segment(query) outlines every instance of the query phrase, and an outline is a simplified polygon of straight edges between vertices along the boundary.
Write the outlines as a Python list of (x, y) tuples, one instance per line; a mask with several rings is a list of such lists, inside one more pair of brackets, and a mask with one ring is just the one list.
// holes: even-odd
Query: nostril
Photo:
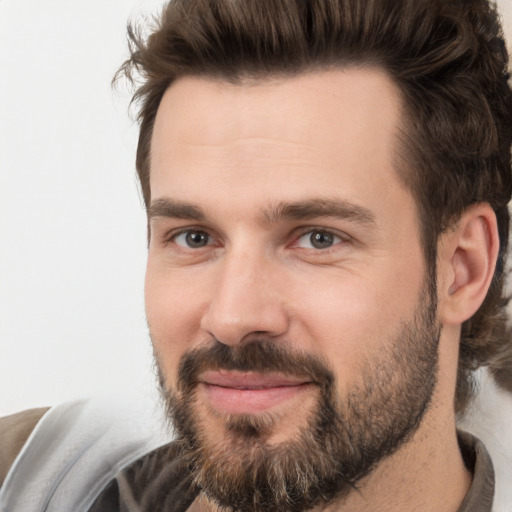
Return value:
[(259, 307), (256, 305), (249, 307), (244, 311), (238, 311), (236, 315), (229, 311), (218, 307), (211, 307), (205, 314), (201, 322), (201, 327), (204, 332), (226, 345), (235, 345), (244, 343), (247, 338), (261, 337), (272, 338), (283, 335), (288, 329), (288, 318), (282, 307), (278, 304), (266, 304)]

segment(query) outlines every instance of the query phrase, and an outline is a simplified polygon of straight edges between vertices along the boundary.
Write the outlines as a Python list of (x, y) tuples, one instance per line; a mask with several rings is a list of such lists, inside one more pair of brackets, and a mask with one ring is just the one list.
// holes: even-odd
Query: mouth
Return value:
[(295, 400), (314, 385), (312, 381), (305, 379), (273, 374), (268, 375), (249, 372), (221, 371), (204, 372), (199, 378), (199, 387), (204, 393), (207, 400), (214, 409), (229, 414), (255, 414), (268, 411), (282, 404)]

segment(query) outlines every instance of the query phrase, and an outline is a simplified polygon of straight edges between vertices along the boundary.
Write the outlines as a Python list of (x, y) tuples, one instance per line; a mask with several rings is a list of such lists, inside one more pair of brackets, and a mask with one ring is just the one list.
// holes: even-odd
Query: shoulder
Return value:
[(116, 476), (98, 497), (89, 512), (102, 512), (106, 510), (137, 510), (142, 512), (160, 510), (179, 512), (187, 511), (200, 491), (195, 484), (188, 465), (182, 454), (178, 443), (174, 441), (156, 449), (133, 462), (122, 470)]
[(495, 502), (493, 512), (509, 512), (512, 501), (512, 487), (510, 483), (512, 479), (512, 432), (511, 428), (512, 422), (512, 394), (497, 386), (494, 380), (486, 370), (479, 370), (476, 375), (478, 392), (475, 399), (466, 412), (464, 417), (459, 419), (458, 428), (470, 433), (481, 441), (490, 455), (495, 474)]
[(129, 405), (111, 397), (64, 403), (50, 409), (30, 432), (10, 469), (0, 490), (0, 509), (21, 512), (59, 511), (66, 510), (88, 510), (91, 504), (101, 491), (119, 471), (152, 450), (169, 442), (170, 436), (160, 415), (156, 413), (151, 403), (135, 401), (132, 396)]
[(49, 409), (49, 407), (41, 408), (31, 409), (0, 418), (0, 486), (1, 486), (10, 468), (35, 427), (40, 420)]

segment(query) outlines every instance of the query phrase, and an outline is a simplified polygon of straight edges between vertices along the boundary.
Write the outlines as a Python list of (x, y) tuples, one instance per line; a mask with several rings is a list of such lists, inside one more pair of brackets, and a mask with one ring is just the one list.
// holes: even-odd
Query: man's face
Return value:
[[(438, 331), (435, 320), (435, 298), (427, 281), (414, 198), (400, 181), (394, 167), (400, 107), (399, 94), (384, 73), (369, 69), (347, 69), (238, 85), (185, 77), (169, 87), (159, 108), (152, 141), (150, 230), (151, 234), (146, 282), (146, 310), (159, 370), (180, 435), (188, 439), (191, 465), (195, 465), (197, 482), (220, 503), (228, 504), (237, 498), (240, 510), (285, 510), (292, 496), (303, 495), (290, 510), (301, 510), (320, 502), (321, 497), (342, 494), (384, 457), (396, 450), (417, 426), (429, 402), (435, 382)], [(326, 485), (321, 489), (313, 480), (319, 475)], [(254, 504), (254, 489), (261, 495), (260, 504)]]

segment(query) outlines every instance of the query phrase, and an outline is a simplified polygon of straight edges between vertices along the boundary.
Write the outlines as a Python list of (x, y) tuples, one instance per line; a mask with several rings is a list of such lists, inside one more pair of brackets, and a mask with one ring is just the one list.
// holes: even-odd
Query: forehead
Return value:
[(179, 135), (181, 142), (192, 142), (201, 138), (214, 144), (229, 142), (225, 138), (238, 138), (263, 135), (285, 137), (291, 141), (301, 142), (302, 137), (326, 139), (339, 143), (334, 130), (342, 124), (351, 123), (353, 137), (359, 137), (362, 130), (369, 134), (383, 130), (394, 132), (401, 104), (397, 88), (384, 71), (376, 68), (345, 68), (335, 70), (312, 72), (296, 76), (244, 81), (234, 84), (225, 81), (194, 77), (183, 77), (172, 84), (165, 93), (159, 107), (153, 133), (153, 145), (162, 135), (170, 137)]
[(287, 77), (233, 84), (221, 81), (189, 77), (181, 78), (169, 87), (160, 104), (153, 131), (150, 178), (152, 199), (170, 196), (193, 203), (221, 197), (234, 203), (233, 196), (244, 197), (243, 207), (267, 197), (269, 202), (306, 200), (308, 196), (323, 197), (337, 193), (357, 202), (371, 200), (371, 195), (390, 186), (400, 186), (394, 164), (401, 105), (398, 89), (383, 71), (376, 69), (347, 68)]

